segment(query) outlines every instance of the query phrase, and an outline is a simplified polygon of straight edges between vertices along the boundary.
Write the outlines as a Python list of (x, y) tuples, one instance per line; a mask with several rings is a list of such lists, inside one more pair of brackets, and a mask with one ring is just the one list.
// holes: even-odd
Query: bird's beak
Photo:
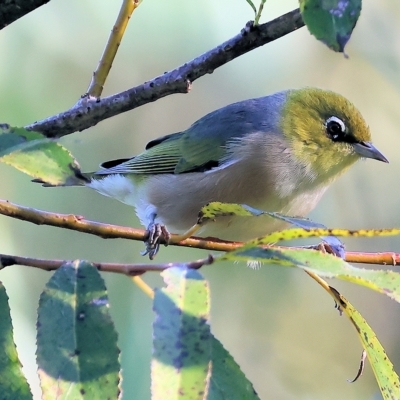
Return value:
[(356, 143), (352, 144), (355, 152), (362, 157), (369, 158), (377, 160), (388, 163), (389, 162), (385, 156), (370, 142), (358, 142), (360, 143)]

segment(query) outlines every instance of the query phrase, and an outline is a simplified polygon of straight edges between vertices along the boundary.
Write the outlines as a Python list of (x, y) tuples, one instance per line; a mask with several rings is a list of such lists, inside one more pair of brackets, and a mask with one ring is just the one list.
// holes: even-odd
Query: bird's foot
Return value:
[(320, 251), (323, 253), (327, 253), (343, 259), (345, 258), (345, 248), (343, 244), (339, 242), (340, 243), (332, 243), (322, 242), (318, 244), (310, 246), (306, 246), (306, 248)]
[(161, 244), (163, 241), (166, 247), (169, 242), (171, 236), (168, 230), (164, 225), (157, 223), (151, 222), (147, 228), (148, 236), (145, 242), (146, 248), (140, 255), (148, 255), (150, 260), (153, 260), (159, 250)]

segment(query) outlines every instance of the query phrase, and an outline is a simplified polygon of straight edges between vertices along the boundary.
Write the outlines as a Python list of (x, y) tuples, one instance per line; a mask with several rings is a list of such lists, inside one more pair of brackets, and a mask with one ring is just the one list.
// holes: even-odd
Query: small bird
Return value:
[[(246, 100), (231, 104), (210, 113), (193, 123), (187, 130), (167, 135), (151, 141), (147, 145), (144, 152), (132, 158), (109, 161), (102, 164), (99, 171), (88, 174), (87, 186), (103, 194), (135, 207), (140, 221), (149, 231), (146, 253), (152, 259), (157, 252), (161, 241), (169, 238), (169, 232), (183, 233), (196, 224), (199, 211), (205, 205), (213, 201), (243, 204), (262, 210), (293, 216), (304, 216), (314, 208), (329, 185), (359, 159), (368, 158), (388, 162), (384, 155), (371, 143), (370, 130), (361, 114), (350, 101), (336, 93), (315, 88), (285, 90), (268, 96)], [(246, 241), (283, 228), (285, 223), (264, 215), (250, 217), (224, 216), (204, 225), (199, 232), (200, 236), (236, 241)]]

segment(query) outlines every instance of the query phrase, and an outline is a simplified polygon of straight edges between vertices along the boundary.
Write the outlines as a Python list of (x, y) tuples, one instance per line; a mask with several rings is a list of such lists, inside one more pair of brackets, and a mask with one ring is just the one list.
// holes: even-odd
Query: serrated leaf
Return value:
[(263, 215), (267, 215), (273, 218), (281, 220), (304, 229), (321, 228), (325, 228), (325, 226), (319, 223), (314, 222), (309, 219), (302, 217), (296, 217), (288, 216), (275, 212), (270, 212), (254, 208), (245, 204), (228, 203), (218, 202), (211, 202), (202, 207), (199, 213), (197, 223), (201, 225), (219, 218), (228, 216), (247, 217), (257, 217)]
[(307, 230), (305, 229), (296, 229), (287, 229), (275, 232), (260, 238), (255, 239), (246, 243), (245, 245), (250, 247), (262, 245), (268, 245), (268, 244), (297, 239), (301, 239), (313, 237), (335, 236), (342, 237), (378, 237), (395, 236), (400, 235), (400, 228), (382, 229), (362, 229), (358, 230), (338, 229), (315, 228)]
[(219, 257), (215, 260), (243, 261), (254, 260), (266, 264), (271, 264), (294, 267), (298, 267), (314, 273), (321, 277), (330, 278), (336, 278), (358, 284), (379, 292), (386, 295), (396, 301), (400, 303), (400, 273), (390, 270), (376, 270), (360, 268), (355, 267), (338, 257), (318, 251), (305, 249), (279, 249), (263, 248), (247, 244), (242, 247), (238, 248)]
[(95, 267), (87, 262), (79, 261), (65, 264), (55, 272), (41, 295), (39, 303), (37, 329), (37, 352), (38, 372), (43, 392), (43, 399), (73, 400), (86, 399), (118, 399), (120, 394), (119, 351), (117, 344), (117, 334), (110, 316), (108, 299), (104, 282)]
[(228, 216), (247, 217), (257, 217), (263, 215), (267, 215), (273, 218), (281, 220), (301, 228), (308, 230), (316, 228), (321, 228), (326, 229), (324, 225), (314, 222), (307, 218), (289, 216), (275, 212), (270, 212), (254, 208), (250, 206), (243, 204), (216, 202), (211, 202), (202, 207), (199, 213), (197, 224), (202, 225), (210, 221), (213, 221), (219, 218)]
[(349, 317), (355, 327), (361, 341), (362, 345), (366, 352), (382, 395), (385, 400), (396, 400), (400, 399), (400, 383), (399, 378), (394, 369), (393, 365), (389, 359), (383, 347), (377, 338), (375, 333), (362, 316), (343, 296), (333, 289), (336, 295), (340, 309)]
[(311, 34), (321, 41), (334, 51), (343, 52), (345, 47), (358, 20), (361, 10), (362, 0), (299, 0), (300, 5), (300, 9), (304, 22), (307, 26)]
[(298, 227), (302, 229), (288, 229), (277, 231), (263, 237), (252, 240), (247, 243), (251, 247), (255, 245), (264, 245), (284, 241), (314, 237), (333, 237), (337, 236), (346, 237), (367, 237), (400, 235), (400, 228), (382, 229), (362, 229), (358, 230), (338, 229), (329, 229), (319, 223), (314, 222), (307, 218), (287, 216), (280, 213), (264, 211), (242, 204), (215, 202), (211, 202), (206, 205), (200, 210), (197, 223), (201, 225), (219, 218), (229, 216), (246, 217), (267, 215), (273, 218), (282, 220)]
[(191, 399), (203, 400), (208, 390), (211, 356), (211, 341), (212, 337), (209, 326), (209, 290), (208, 285), (199, 272), (185, 267), (173, 267), (161, 273), (168, 287), (155, 290), (154, 309), (156, 315), (153, 327), (153, 355), (151, 369), (152, 381), (151, 386), (152, 400)]
[(242, 205), (233, 203), (212, 202), (202, 207), (199, 213), (197, 224), (202, 225), (217, 218), (228, 216), (257, 216), (265, 214), (260, 210), (255, 209), (248, 207), (248, 208)]
[(15, 344), (13, 338), (13, 331), (9, 305), (8, 304), (8, 297), (4, 287), (0, 281), (0, 400), (32, 400), (32, 395), (28, 384), (22, 372), (21, 364), (18, 358)]
[(239, 365), (235, 361), (229, 353), (217, 339), (213, 336), (212, 341), (212, 363), (210, 385), (207, 400), (244, 400), (260, 400), (254, 389), (251, 383), (240, 369)]
[(79, 165), (68, 150), (53, 140), (46, 137), (38, 132), (28, 131), (23, 128), (10, 127), (8, 124), (0, 124), (0, 161), (10, 165), (23, 172), (48, 185), (55, 186), (67, 186), (77, 184), (82, 182), (82, 176)]
[[(281, 214), (282, 213), (264, 211), (244, 204), (227, 203), (217, 202), (211, 202), (204, 206), (199, 212), (197, 224), (199, 225), (203, 225), (211, 221), (214, 221), (219, 218), (228, 216), (245, 217), (258, 217), (262, 215), (267, 215), (273, 218), (281, 220), (285, 222), (307, 230), (318, 228), (328, 229), (324, 225), (314, 222), (307, 218), (301, 217), (294, 217)], [(344, 246), (339, 239), (333, 236), (324, 236), (322, 238), (332, 249), (337, 255), (344, 256)]]

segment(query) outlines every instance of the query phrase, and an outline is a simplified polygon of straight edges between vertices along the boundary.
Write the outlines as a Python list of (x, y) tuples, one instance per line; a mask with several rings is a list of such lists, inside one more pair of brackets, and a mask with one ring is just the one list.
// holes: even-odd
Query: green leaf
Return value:
[(208, 285), (198, 271), (193, 270), (182, 267), (173, 267), (162, 273), (168, 287), (155, 291), (154, 308), (156, 316), (153, 328), (154, 341), (153, 346), (152, 375), (152, 400), (166, 400), (182, 398), (216, 400), (228, 399), (233, 400), (259, 400), (254, 389), (232, 357), (223, 347), (221, 343), (210, 333), (209, 324), (209, 292)]
[(311, 34), (321, 41), (334, 51), (343, 52), (346, 45), (357, 22), (361, 11), (362, 0), (299, 0), (300, 8), (304, 22), (307, 26)]
[[(211, 202), (204, 206), (199, 212), (197, 224), (199, 225), (203, 225), (209, 222), (212, 222), (219, 218), (227, 216), (248, 217), (257, 217), (263, 215), (267, 215), (273, 218), (281, 220), (306, 230), (307, 231), (311, 229), (318, 228), (328, 229), (324, 225), (314, 222), (309, 219), (302, 217), (293, 217), (284, 215), (280, 213), (264, 211), (254, 208), (244, 204), (227, 203), (217, 202)], [(333, 236), (325, 236), (321, 238), (332, 247), (331, 248), (339, 255), (343, 257), (344, 251), (344, 247), (340, 240)]]
[(211, 202), (202, 207), (199, 213), (197, 224), (202, 225), (219, 218), (228, 216), (249, 217), (257, 217), (263, 215), (267, 215), (273, 218), (278, 219), (307, 230), (315, 228), (322, 228), (326, 229), (324, 225), (314, 222), (307, 218), (287, 216), (280, 213), (260, 210), (244, 204), (216, 202)]
[(318, 228), (324, 228), (324, 226), (320, 224), (303, 217), (294, 217), (288, 216), (275, 212), (271, 212), (260, 210), (244, 204), (216, 202), (211, 202), (202, 207), (199, 213), (197, 223), (201, 225), (219, 218), (228, 216), (249, 217), (257, 217), (263, 215), (267, 215), (273, 218), (282, 220), (288, 223), (305, 229)]
[(254, 246), (266, 245), (283, 241), (308, 238), (313, 237), (333, 236), (346, 237), (376, 237), (395, 236), (400, 235), (400, 228), (382, 229), (362, 229), (358, 230), (336, 229), (317, 228), (308, 230), (304, 229), (299, 229), (288, 229), (275, 232), (260, 238), (255, 239), (246, 243), (245, 246), (253, 247)]
[(10, 165), (23, 172), (35, 178), (36, 180), (51, 186), (68, 186), (80, 183), (84, 180), (81, 173), (79, 165), (68, 150), (53, 140), (46, 137), (38, 132), (28, 131), (23, 128), (19, 128), (11, 127), (6, 124), (0, 124), (0, 161)]
[[(400, 303), (400, 274), (390, 270), (373, 270), (353, 267), (342, 259), (319, 251), (303, 249), (274, 249), (257, 247), (252, 243), (227, 253), (215, 259), (217, 260), (228, 260), (247, 261), (251, 259), (266, 263), (270, 263), (285, 266), (296, 266), (321, 277), (336, 278), (348, 281), (362, 285), (387, 295)], [(337, 300), (340, 309), (350, 318), (358, 333), (374, 372), (375, 376), (384, 399), (400, 399), (400, 385), (399, 378), (385, 352), (372, 330), (363, 318), (351, 304), (333, 288), (328, 287)], [(368, 230), (362, 233), (370, 233)]]
[(293, 217), (284, 215), (280, 213), (264, 211), (242, 204), (215, 202), (211, 202), (204, 206), (199, 212), (197, 224), (202, 225), (219, 218), (228, 216), (249, 217), (253, 216), (256, 217), (263, 215), (267, 215), (273, 218), (282, 220), (303, 229), (290, 229), (274, 232), (264, 237), (256, 239), (246, 244), (251, 246), (268, 244), (282, 241), (313, 237), (335, 236), (350, 237), (367, 237), (400, 235), (400, 228), (384, 229), (362, 229), (358, 230), (338, 229), (327, 229), (324, 225), (312, 221), (303, 217)]
[(152, 382), (151, 386), (152, 400), (191, 399), (203, 400), (207, 394), (209, 382), (211, 355), (211, 336), (209, 324), (209, 291), (208, 284), (198, 271), (181, 267), (173, 267), (161, 273), (168, 287), (155, 290), (154, 309), (156, 315), (153, 327), (153, 356), (151, 368)]
[(0, 400), (32, 400), (32, 395), (28, 384), (22, 372), (21, 365), (17, 353), (15, 344), (13, 340), (13, 331), (9, 305), (8, 304), (8, 297), (4, 287), (0, 281)]
[(244, 400), (259, 400), (251, 382), (247, 379), (234, 359), (217, 339), (213, 336), (212, 341), (212, 363), (210, 385), (207, 400)]
[(385, 400), (396, 400), (400, 399), (400, 383), (399, 378), (395, 371), (393, 366), (380, 342), (377, 338), (375, 333), (362, 316), (343, 296), (333, 289), (336, 295), (340, 309), (349, 317), (355, 327), (369, 360), (382, 395)]
[(340, 258), (332, 255), (313, 250), (301, 249), (274, 249), (257, 247), (251, 244), (246, 244), (244, 246), (227, 253), (215, 259), (217, 260), (242, 261), (254, 260), (263, 263), (294, 267), (298, 267), (314, 273), (321, 277), (330, 278), (335, 278), (347, 281), (361, 285), (384, 294), (400, 303), (400, 274), (394, 271), (388, 270), (374, 270), (354, 267)]
[(110, 316), (108, 299), (104, 282), (95, 267), (87, 262), (79, 261), (65, 264), (54, 273), (40, 297), (37, 326), (37, 353), (38, 371), (43, 392), (43, 399), (76, 399), (116, 399), (120, 396), (119, 355), (119, 350), (117, 346), (117, 334)]

